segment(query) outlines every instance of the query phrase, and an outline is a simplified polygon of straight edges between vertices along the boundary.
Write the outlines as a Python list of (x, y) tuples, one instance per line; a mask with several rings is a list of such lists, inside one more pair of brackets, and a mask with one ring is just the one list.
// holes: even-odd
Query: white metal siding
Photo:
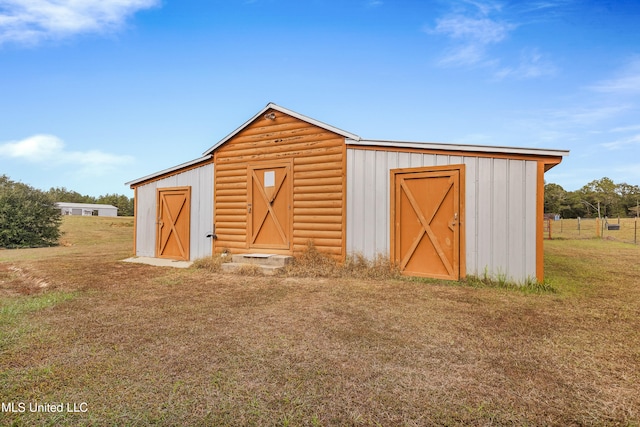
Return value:
[(113, 217), (117, 217), (117, 209), (111, 208), (99, 208), (98, 211), (98, 216)]
[(212, 243), (211, 238), (205, 237), (213, 232), (213, 164), (208, 164), (197, 168), (137, 187), (136, 256), (155, 257), (156, 229), (156, 189), (163, 188), (191, 186), (190, 247), (190, 255), (193, 260), (211, 255)]
[(466, 270), (468, 275), (503, 277), (509, 280), (521, 282), (536, 276), (536, 199), (537, 162), (531, 161), (465, 156), (457, 156), (359, 149), (347, 149), (347, 216), (346, 245), (348, 253), (360, 253), (371, 259), (377, 254), (389, 255), (390, 241), (390, 195), (389, 178), (391, 169), (459, 164), (465, 164), (465, 202)]

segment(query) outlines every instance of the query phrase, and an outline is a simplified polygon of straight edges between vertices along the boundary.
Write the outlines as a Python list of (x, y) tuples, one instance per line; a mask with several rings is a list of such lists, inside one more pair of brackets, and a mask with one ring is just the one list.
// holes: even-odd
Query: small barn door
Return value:
[(281, 250), (289, 251), (291, 247), (292, 210), (292, 186), (291, 163), (271, 163), (267, 164), (253, 165), (248, 166), (248, 204), (247, 208), (248, 240), (248, 245), (250, 249)]
[(461, 176), (463, 164), (444, 167), (402, 169), (391, 171), (392, 193), (392, 250), (393, 258), (404, 274), (418, 276), (456, 280), (460, 278), (461, 230)]
[(173, 188), (162, 188), (157, 190), (156, 257), (161, 258), (167, 258), (179, 260), (190, 260), (190, 221), (191, 187), (175, 187)]

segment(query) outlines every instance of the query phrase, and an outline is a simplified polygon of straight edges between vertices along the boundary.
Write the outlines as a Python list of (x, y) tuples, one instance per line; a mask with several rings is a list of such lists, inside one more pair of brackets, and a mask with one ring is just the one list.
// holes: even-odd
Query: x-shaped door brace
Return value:
[[(181, 255), (185, 256), (185, 250), (182, 244), (180, 236), (175, 228), (175, 224), (181, 213), (186, 203), (186, 198), (183, 198), (182, 203), (179, 208), (176, 215), (175, 221), (166, 202), (166, 198), (163, 202), (163, 211), (168, 216), (170, 229), (168, 233), (164, 242), (162, 242), (160, 250), (160, 254), (162, 254), (167, 244), (172, 233), (175, 235), (177, 243), (179, 247)], [(160, 225), (161, 229), (164, 225), (164, 221), (161, 221)]]
[[(262, 197), (267, 206), (267, 210), (259, 222), (259, 226), (254, 228), (252, 231), (252, 242), (254, 242), (266, 219), (269, 215), (271, 216), (284, 244), (288, 244), (288, 240), (284, 231), (278, 220), (274, 210), (273, 209), (272, 204), (278, 195), (287, 176), (287, 171), (276, 186), (272, 197), (269, 199), (262, 185), (257, 186)], [(252, 172), (254, 182), (260, 182), (254, 170)]]
[[(404, 269), (413, 255), (424, 235), (427, 234), (440, 259), (450, 275), (454, 275), (453, 267), (446, 256), (437, 238), (430, 225), (449, 192), (455, 183), (450, 177), (449, 180), (449, 185), (442, 195), (428, 219), (423, 214), (416, 200), (403, 179), (400, 185), (407, 197), (422, 227), (405, 256), (401, 263), (401, 269)], [(448, 227), (453, 230), (451, 222)]]

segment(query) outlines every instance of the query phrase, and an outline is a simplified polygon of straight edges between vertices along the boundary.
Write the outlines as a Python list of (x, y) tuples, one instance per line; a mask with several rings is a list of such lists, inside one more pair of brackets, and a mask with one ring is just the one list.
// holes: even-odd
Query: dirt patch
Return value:
[(26, 267), (21, 267), (9, 264), (0, 264), (0, 295), (30, 295), (40, 293), (51, 287), (51, 283), (43, 277), (35, 273)]

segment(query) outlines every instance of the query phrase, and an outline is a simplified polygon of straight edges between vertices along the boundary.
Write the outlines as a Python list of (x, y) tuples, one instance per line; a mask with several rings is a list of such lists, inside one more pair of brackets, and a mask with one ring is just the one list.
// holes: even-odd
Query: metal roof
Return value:
[(462, 144), (423, 142), (397, 141), (389, 140), (363, 140), (365, 139), (353, 140), (347, 139), (346, 143), (350, 145), (384, 147), (399, 148), (411, 148), (425, 150), (438, 150), (482, 153), (494, 153), (530, 155), (543, 156), (567, 156), (570, 152), (566, 150), (540, 148), (509, 147), (507, 146), (493, 146)]
[(99, 209), (119, 209), (113, 205), (103, 204), (91, 204), (83, 203), (61, 202), (56, 202), (55, 205), (59, 208), (77, 208), (94, 209), (92, 210)]
[(131, 181), (125, 183), (125, 185), (131, 186), (172, 172), (194, 165), (212, 158), (213, 155), (209, 154), (193, 160), (162, 170)]

